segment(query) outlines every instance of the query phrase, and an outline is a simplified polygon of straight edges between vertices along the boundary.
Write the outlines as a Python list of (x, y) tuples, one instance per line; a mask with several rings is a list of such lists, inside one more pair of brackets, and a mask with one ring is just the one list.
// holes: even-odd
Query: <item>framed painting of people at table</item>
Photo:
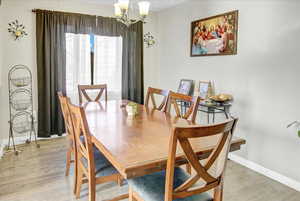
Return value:
[(238, 10), (222, 14), (194, 21), (191, 24), (191, 57), (197, 56), (232, 55), (237, 54), (237, 44), (238, 22)]

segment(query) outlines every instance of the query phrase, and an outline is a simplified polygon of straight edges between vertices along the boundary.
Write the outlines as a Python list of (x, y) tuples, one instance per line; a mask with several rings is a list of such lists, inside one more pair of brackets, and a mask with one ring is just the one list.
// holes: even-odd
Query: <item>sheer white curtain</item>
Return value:
[(121, 99), (121, 95), (122, 73), (122, 37), (95, 36), (94, 53), (94, 84), (107, 84), (108, 90), (108, 100), (117, 100)]
[(78, 34), (66, 33), (66, 90), (67, 96), (69, 96), (74, 103), (78, 103), (78, 90), (77, 88), (78, 84), (91, 84), (91, 54), (90, 36), (83, 34)]

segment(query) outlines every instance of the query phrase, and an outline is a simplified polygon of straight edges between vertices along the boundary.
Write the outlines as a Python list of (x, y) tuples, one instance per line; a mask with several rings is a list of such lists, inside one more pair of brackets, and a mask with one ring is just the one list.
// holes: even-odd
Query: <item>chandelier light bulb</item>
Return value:
[(147, 16), (149, 13), (150, 2), (148, 1), (142, 1), (138, 3), (139, 7), (140, 15), (143, 16)]
[(115, 3), (114, 5), (115, 11), (115, 16), (117, 17), (121, 17), (122, 15), (121, 9), (119, 3)]
[(133, 24), (139, 21), (146, 23), (146, 21), (145, 20), (149, 13), (150, 3), (149, 1), (142, 1), (138, 2), (140, 16), (139, 19), (131, 19), (129, 13), (130, 15), (129, 5), (130, 1), (128, 0), (118, 0), (118, 2), (114, 4), (114, 8), (115, 18), (116, 18), (118, 22), (120, 22), (124, 24), (128, 27)]
[(129, 4), (129, 0), (119, 0), (118, 3), (121, 10), (128, 10)]

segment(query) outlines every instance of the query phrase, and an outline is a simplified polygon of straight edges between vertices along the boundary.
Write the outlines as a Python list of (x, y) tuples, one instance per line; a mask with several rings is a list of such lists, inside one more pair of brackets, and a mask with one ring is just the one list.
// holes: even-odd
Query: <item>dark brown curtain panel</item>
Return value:
[(129, 27), (128, 30), (123, 33), (123, 45), (122, 78), (122, 98), (124, 99), (131, 100), (138, 103), (143, 104), (144, 102), (144, 82), (143, 59), (143, 22), (137, 22)]
[(36, 36), (37, 58), (38, 95), (38, 137), (49, 137), (54, 134), (61, 135), (64, 131), (64, 123), (60, 110), (59, 103), (56, 92), (61, 91), (65, 93), (66, 89), (66, 50), (65, 33), (77, 33), (86, 34), (94, 32), (96, 24), (96, 17), (69, 13), (55, 12), (40, 10), (36, 10)]

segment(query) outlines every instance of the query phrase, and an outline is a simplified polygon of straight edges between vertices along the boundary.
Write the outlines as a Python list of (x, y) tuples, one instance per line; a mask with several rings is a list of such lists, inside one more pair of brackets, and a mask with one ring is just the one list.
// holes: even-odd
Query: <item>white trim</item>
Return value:
[(4, 153), (4, 149), (6, 145), (5, 146), (5, 142), (6, 141), (2, 140), (0, 142), (0, 159), (1, 159)]
[(229, 155), (229, 159), (246, 167), (265, 176), (270, 178), (287, 186), (296, 190), (300, 192), (300, 182), (285, 176), (274, 171), (266, 168), (260, 165), (248, 160), (234, 154), (230, 153)]

